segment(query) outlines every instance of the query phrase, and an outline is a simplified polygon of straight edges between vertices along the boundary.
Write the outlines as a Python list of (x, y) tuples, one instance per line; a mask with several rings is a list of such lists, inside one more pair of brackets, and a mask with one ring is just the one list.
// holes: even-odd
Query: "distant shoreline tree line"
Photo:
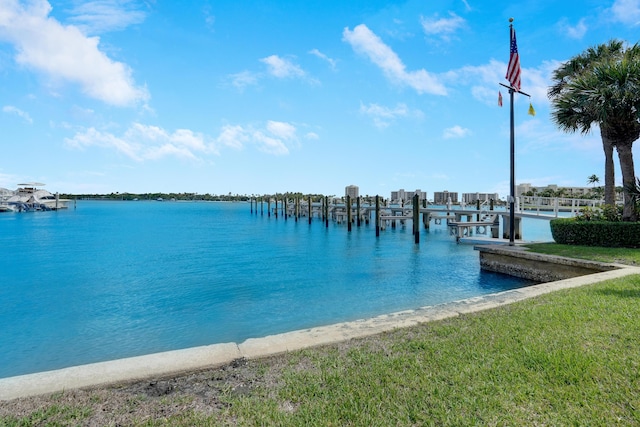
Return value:
[(221, 201), (244, 202), (261, 198), (266, 201), (270, 198), (279, 199), (286, 198), (291, 199), (298, 198), (307, 200), (310, 196), (315, 202), (326, 195), (315, 194), (307, 195), (292, 192), (268, 194), (257, 195), (235, 194), (229, 193), (220, 195), (207, 193), (204, 194), (184, 192), (178, 193), (165, 193), (161, 192), (147, 193), (142, 193), (114, 192), (107, 194), (59, 194), (62, 199), (87, 200), (124, 201), (147, 200), (156, 200), (169, 201), (173, 200), (180, 201)]
[[(589, 192), (582, 194), (571, 194), (570, 190), (564, 187), (552, 188), (546, 188), (541, 190), (535, 189), (529, 190), (521, 195), (528, 196), (546, 197), (555, 198), (590, 199), (595, 199), (599, 200), (603, 199), (605, 190), (603, 186), (591, 188)], [(614, 189), (616, 196), (614, 200), (622, 200), (622, 195), (624, 192), (623, 186), (618, 186)]]

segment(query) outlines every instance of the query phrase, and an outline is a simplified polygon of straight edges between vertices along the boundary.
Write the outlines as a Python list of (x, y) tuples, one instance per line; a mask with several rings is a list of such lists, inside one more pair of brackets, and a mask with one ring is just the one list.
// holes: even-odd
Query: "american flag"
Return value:
[(514, 28), (511, 25), (510, 30), (510, 58), (507, 70), (506, 76), (505, 76), (515, 90), (520, 90), (521, 84), (521, 71), (519, 57), (516, 40), (516, 36)]

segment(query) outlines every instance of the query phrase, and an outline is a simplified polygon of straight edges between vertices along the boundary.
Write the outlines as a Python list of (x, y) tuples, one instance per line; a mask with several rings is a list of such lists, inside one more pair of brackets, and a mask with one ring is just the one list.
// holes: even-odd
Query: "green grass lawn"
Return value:
[(640, 265), (640, 250), (627, 248), (614, 248), (568, 245), (553, 243), (537, 243), (524, 245), (532, 252), (575, 258), (586, 259), (603, 262), (609, 262), (620, 263), (630, 265)]
[[(365, 426), (640, 426), (640, 274), (557, 292), (498, 308), (407, 328), (362, 339), (290, 353), (279, 358), (247, 361), (254, 373), (246, 392), (238, 393), (230, 389), (220, 395), (218, 409), (208, 412), (187, 406), (190, 396), (162, 397), (157, 405), (189, 407), (180, 413), (166, 416), (162, 409), (144, 417), (132, 415), (129, 425)], [(114, 411), (131, 411), (131, 406), (115, 407), (95, 396), (96, 405), (66, 403), (61, 406), (54, 395), (49, 403), (19, 417), (12, 415), (0, 417), (0, 426), (61, 425), (86, 425), (94, 413), (107, 407)], [(532, 250), (596, 259), (637, 264), (640, 260), (632, 251), (565, 248), (560, 245), (532, 245)]]
[(277, 389), (263, 390), (255, 395), (231, 402), (230, 414), (244, 425), (356, 425), (360, 426), (419, 425), (506, 425), (510, 426), (571, 425), (640, 425), (640, 275), (577, 289), (562, 291), (497, 309), (384, 334), (375, 340), (365, 340), (346, 348), (332, 347), (302, 351), (289, 355), (289, 368), (283, 372), (281, 386)]

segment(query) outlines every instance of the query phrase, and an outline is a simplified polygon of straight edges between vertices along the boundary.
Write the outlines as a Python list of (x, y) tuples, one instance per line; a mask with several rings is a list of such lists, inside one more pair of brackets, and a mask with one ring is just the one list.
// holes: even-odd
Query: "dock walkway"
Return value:
[[(455, 237), (457, 242), (463, 241), (474, 235), (485, 235), (497, 242), (502, 239), (510, 240), (510, 211), (500, 209), (494, 210), (493, 203), (478, 203), (473, 207), (448, 204), (444, 206), (428, 205), (425, 200), (419, 200), (416, 195), (411, 201), (398, 205), (387, 204), (378, 196), (371, 198), (366, 202), (361, 198), (346, 197), (346, 201), (331, 200), (326, 196), (314, 201), (302, 198), (277, 200), (272, 199), (266, 200), (268, 216), (272, 214), (277, 218), (280, 214), (284, 219), (293, 218), (297, 222), (299, 218), (307, 217), (310, 225), (313, 218), (321, 219), (328, 228), (330, 220), (338, 224), (346, 224), (350, 232), (353, 223), (358, 227), (364, 224), (374, 223), (376, 228), (376, 236), (387, 227), (395, 228), (398, 224), (403, 227), (411, 220), (416, 243), (419, 243), (420, 225), (420, 214), (425, 229), (430, 229), (431, 223), (439, 225), (445, 221), (451, 235)], [(514, 240), (522, 240), (522, 218), (549, 220), (560, 217), (560, 213), (575, 215), (579, 208), (586, 206), (583, 199), (566, 199), (522, 198), (518, 198), (515, 205), (514, 220)], [(264, 212), (264, 200), (260, 200), (260, 209), (257, 199), (251, 201), (252, 213), (255, 200), (255, 212)], [(588, 200), (586, 202), (595, 207), (600, 202)], [(527, 209), (519, 209), (523, 205)]]

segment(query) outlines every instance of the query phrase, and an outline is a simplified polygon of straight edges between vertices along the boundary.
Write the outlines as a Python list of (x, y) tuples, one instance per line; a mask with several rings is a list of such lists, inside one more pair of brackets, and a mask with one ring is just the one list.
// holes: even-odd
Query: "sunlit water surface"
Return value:
[[(265, 214), (251, 214), (248, 203), (182, 202), (109, 202), (79, 201), (75, 210), (0, 215), (0, 377), (4, 377), (181, 348), (227, 342), (363, 318), (520, 287), (531, 283), (503, 275), (480, 271), (477, 251), (470, 245), (456, 244), (443, 224), (421, 231), (421, 243), (415, 245), (410, 227), (386, 228), (377, 239), (373, 224), (354, 228), (349, 234), (345, 225), (331, 223), (327, 229), (319, 219), (286, 220)], [(524, 235), (531, 239), (551, 240), (548, 221), (524, 220)]]

